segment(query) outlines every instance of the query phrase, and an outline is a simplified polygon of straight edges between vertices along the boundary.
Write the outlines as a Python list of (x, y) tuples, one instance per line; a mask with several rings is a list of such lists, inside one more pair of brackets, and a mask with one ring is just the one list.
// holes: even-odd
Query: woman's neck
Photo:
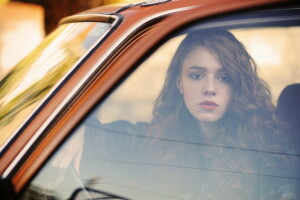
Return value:
[(210, 141), (211, 139), (215, 137), (218, 131), (217, 124), (215, 123), (200, 122), (199, 125), (200, 130), (201, 130), (204, 137), (206, 141)]

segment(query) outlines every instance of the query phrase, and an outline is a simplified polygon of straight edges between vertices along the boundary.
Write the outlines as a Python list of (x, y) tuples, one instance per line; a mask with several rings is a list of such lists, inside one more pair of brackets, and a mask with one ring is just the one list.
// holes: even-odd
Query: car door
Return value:
[[(272, 125), (271, 129), (276, 131), (269, 133), (244, 131), (248, 136), (231, 135), (235, 127), (216, 136), (216, 140), (207, 140), (189, 127), (183, 127), (178, 131), (174, 128), (183, 121), (191, 119), (189, 113), (180, 118), (181, 106), (161, 113), (172, 113), (162, 118), (163, 128), (154, 125), (158, 109), (162, 102), (161, 97), (164, 91), (171, 100), (164, 108), (168, 108), (173, 101), (181, 105), (180, 99), (163, 88), (170, 76), (169, 68), (176, 53), (184, 39), (191, 33), (212, 33), (208, 31), (221, 29), (234, 35), (243, 45), (256, 64), (258, 69), (255, 75), (266, 90), (270, 89), (273, 95), (264, 98), (270, 98), (275, 110), (281, 95), (281, 91), (288, 85), (299, 83), (299, 60), (298, 55), (300, 46), (299, 35), (300, 25), (299, 9), (298, 5), (271, 5), (232, 12), (237, 5), (233, 3), (231, 8), (223, 8), (222, 15), (214, 9), (195, 8), (163, 20), (147, 32), (124, 52), (120, 58), (116, 59), (102, 76), (96, 77), (85, 89), (84, 95), (78, 97), (72, 108), (65, 112), (38, 147), (12, 179), (22, 191), (19, 199), (68, 199), (78, 199), (82, 195), (86, 198), (125, 199), (293, 199), (299, 198), (299, 156), (297, 136), (290, 128), (289, 122), (278, 116), (278, 123)], [(48, 155), (52, 150), (47, 145), (57, 146), (72, 128), (71, 133), (37, 173), (32, 177), (33, 172), (25, 172), (30, 168), (39, 167), (37, 160), (45, 149)], [(247, 100), (257, 96), (254, 86), (245, 86), (241, 93)], [(262, 124), (263, 119), (270, 119), (265, 115), (253, 124)], [(180, 94), (175, 80), (174, 93)], [(232, 87), (232, 92), (239, 95), (237, 87)], [(103, 77), (112, 78), (108, 84)], [(190, 77), (199, 77), (199, 71)], [(247, 92), (246, 88), (253, 88), (252, 93)], [(244, 80), (231, 80), (242, 84)], [(224, 77), (222, 73), (219, 77), (222, 81)], [(167, 24), (172, 24), (167, 28), (163, 29)], [(241, 3), (240, 8), (247, 7)], [(294, 104), (292, 110), (297, 110)], [(58, 133), (64, 133), (58, 137)]]

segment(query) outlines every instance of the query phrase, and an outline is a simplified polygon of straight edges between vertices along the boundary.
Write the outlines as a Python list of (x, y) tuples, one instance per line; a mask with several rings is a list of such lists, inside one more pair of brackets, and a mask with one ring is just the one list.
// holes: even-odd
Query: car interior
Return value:
[(290, 142), (295, 144), (295, 146), (297, 149), (297, 153), (299, 153), (300, 139), (300, 125), (299, 121), (300, 117), (300, 103), (299, 105), (300, 99), (300, 84), (298, 83), (297, 83), (286, 86), (281, 93), (278, 100), (277, 107), (279, 119), (283, 122), (286, 123), (286, 133), (291, 135), (288, 137), (291, 138)]

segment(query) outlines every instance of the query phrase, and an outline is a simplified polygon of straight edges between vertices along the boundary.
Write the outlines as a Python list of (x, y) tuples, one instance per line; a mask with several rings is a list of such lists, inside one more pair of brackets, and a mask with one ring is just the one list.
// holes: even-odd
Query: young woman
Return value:
[[(152, 148), (161, 149), (154, 157), (166, 163), (198, 169), (208, 173), (180, 174), (181, 169), (168, 176), (170, 183), (186, 176), (190, 176), (188, 182), (200, 191), (198, 195), (205, 199), (265, 199), (295, 199), (295, 187), (288, 178), (274, 181), (273, 177), (280, 174), (284, 171), (293, 171), (289, 160), (282, 153), (287, 151), (287, 145), (279, 129), (280, 125), (277, 119), (275, 108), (272, 103), (270, 91), (267, 84), (257, 75), (257, 66), (242, 44), (228, 31), (217, 29), (194, 31), (187, 35), (178, 48), (168, 70), (164, 85), (160, 94), (156, 101), (153, 112), (153, 118), (149, 133), (159, 138)], [(159, 145), (161, 139), (174, 141), (174, 145)], [(178, 145), (184, 143), (190, 145)], [(285, 195), (289, 197), (281, 197)]]
[(272, 103), (269, 89), (266, 83), (258, 77), (255, 63), (243, 46), (229, 31), (215, 30), (198, 31), (189, 34), (180, 45), (172, 61), (161, 93), (156, 101), (153, 113), (154, 116), (153, 121), (162, 130), (167, 130), (171, 127), (182, 128), (190, 127), (197, 131), (205, 137), (210, 138), (216, 135), (218, 136), (217, 132), (229, 132), (235, 136), (246, 137), (245, 133), (253, 132), (261, 134), (277, 132), (278, 124), (275, 112), (275, 108)]

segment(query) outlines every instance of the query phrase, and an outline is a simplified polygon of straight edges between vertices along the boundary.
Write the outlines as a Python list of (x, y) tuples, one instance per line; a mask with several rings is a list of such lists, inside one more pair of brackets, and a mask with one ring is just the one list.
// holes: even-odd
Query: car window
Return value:
[[(296, 127), (283, 117), (278, 110), (282, 93), (285, 87), (300, 82), (299, 54), (300, 42), (299, 16), (286, 21), (282, 20), (284, 16), (275, 11), (276, 17), (267, 20), (262, 13), (251, 13), (251, 23), (245, 22), (245, 16), (238, 18), (234, 17), (234, 21), (219, 19), (217, 23), (210, 22), (195, 24), (173, 35), (149, 56), (100, 103), (94, 109), (75, 131), (70, 139), (62, 146), (33, 180), (23, 195), (31, 197), (38, 195), (43, 199), (49, 198), (66, 199), (77, 194), (89, 196), (93, 194), (106, 199), (239, 199), (299, 199), (299, 143), (294, 139), (300, 137), (292, 130)], [(294, 110), (300, 110), (293, 106)]]
[(15, 67), (0, 83), (1, 87), (0, 94), (0, 130), (1, 134), (0, 141), (0, 147), (3, 148), (4, 144), (24, 121), (38, 106), (54, 85), (58, 83), (62, 77), (66, 75), (70, 70), (80, 59), (97, 41), (109, 28), (109, 23), (83, 22), (78, 23), (72, 23), (61, 25), (56, 31), (51, 34), (30, 54), (26, 57), (18, 64)]

